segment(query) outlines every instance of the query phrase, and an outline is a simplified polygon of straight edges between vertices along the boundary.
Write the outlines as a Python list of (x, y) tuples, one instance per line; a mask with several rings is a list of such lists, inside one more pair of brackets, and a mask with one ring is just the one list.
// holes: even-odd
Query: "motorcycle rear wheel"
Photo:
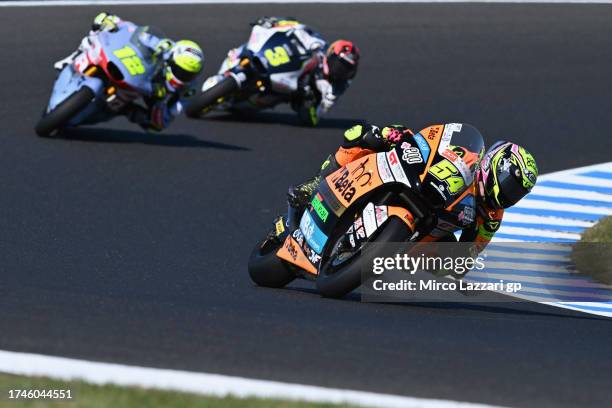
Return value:
[(70, 120), (72, 118), (82, 110), (95, 98), (94, 92), (88, 87), (85, 86), (70, 96), (50, 112), (46, 113), (38, 122), (35, 127), (35, 130), (38, 136), (43, 137), (51, 137), (59, 130), (67, 124)]
[(239, 86), (236, 80), (231, 76), (225, 77), (219, 82), (204, 92), (196, 96), (194, 96), (185, 109), (185, 112), (188, 117), (194, 118), (198, 118), (200, 117), (213, 107), (218, 104), (224, 99), (238, 90)]
[(344, 296), (359, 287), (362, 283), (362, 275), (361, 271), (363, 259), (361, 255), (364, 251), (368, 251), (368, 258), (378, 256), (376, 249), (380, 250), (380, 246), (374, 247), (367, 245), (371, 243), (400, 242), (406, 241), (410, 236), (410, 231), (406, 224), (397, 217), (391, 217), (371, 238), (361, 249), (361, 253), (354, 256), (344, 263), (338, 266), (333, 266), (334, 256), (330, 256), (322, 265), (316, 280), (316, 285), (319, 292), (322, 296), (332, 298), (339, 298)]
[(259, 286), (274, 288), (283, 288), (297, 277), (289, 268), (276, 254), (282, 243), (276, 244), (272, 244), (267, 238), (257, 244), (250, 255), (248, 266), (249, 273), (251, 280)]

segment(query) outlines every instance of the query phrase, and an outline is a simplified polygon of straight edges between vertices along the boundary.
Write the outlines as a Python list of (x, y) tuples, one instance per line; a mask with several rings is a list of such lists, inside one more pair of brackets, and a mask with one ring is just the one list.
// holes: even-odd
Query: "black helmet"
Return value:
[(360, 51), (351, 41), (343, 40), (337, 40), (329, 46), (325, 58), (326, 73), (330, 82), (333, 83), (343, 82), (352, 79), (356, 75), (360, 56)]
[(500, 141), (491, 146), (482, 159), (477, 175), (479, 193), (488, 205), (494, 208), (508, 208), (512, 206), (530, 192), (537, 180), (538, 170), (534, 157), (522, 147), (510, 142)]

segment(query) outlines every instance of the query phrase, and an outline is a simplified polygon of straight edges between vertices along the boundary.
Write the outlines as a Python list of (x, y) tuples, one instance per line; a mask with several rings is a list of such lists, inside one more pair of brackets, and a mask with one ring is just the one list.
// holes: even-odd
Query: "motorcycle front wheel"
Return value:
[(90, 103), (95, 97), (94, 92), (88, 87), (85, 86), (70, 96), (50, 112), (44, 114), (35, 126), (35, 130), (38, 136), (43, 137), (50, 137), (56, 134), (62, 128), (67, 125), (70, 120)]
[(227, 76), (210, 88), (198, 95), (193, 97), (185, 109), (185, 112), (188, 117), (194, 118), (198, 118), (204, 115), (209, 110), (220, 103), (239, 89), (239, 86), (236, 80), (231, 76)]
[[(391, 217), (385, 224), (378, 229), (375, 233), (361, 248), (358, 253), (354, 254), (351, 258), (342, 262), (338, 262), (339, 258), (342, 254), (336, 253), (337, 242), (333, 244), (331, 253), (327, 259), (323, 262), (316, 279), (316, 285), (319, 292), (323, 297), (339, 298), (344, 296), (359, 287), (362, 283), (362, 264), (365, 258), (361, 255), (368, 250), (368, 259), (379, 256), (384, 255), (380, 245), (376, 246), (368, 245), (372, 243), (401, 242), (407, 241), (410, 236), (410, 231), (406, 224), (397, 217)], [(341, 235), (337, 241), (343, 238)], [(382, 252), (378, 255), (376, 252)]]

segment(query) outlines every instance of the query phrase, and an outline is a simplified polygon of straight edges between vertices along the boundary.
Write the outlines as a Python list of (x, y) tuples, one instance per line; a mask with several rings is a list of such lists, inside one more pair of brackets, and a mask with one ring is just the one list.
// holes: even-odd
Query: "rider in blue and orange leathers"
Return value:
[[(201, 72), (203, 67), (204, 55), (199, 45), (192, 41), (188, 40), (173, 41), (167, 38), (161, 38), (152, 33), (145, 32), (139, 38), (140, 43), (152, 50), (155, 56), (163, 61), (163, 66), (153, 80), (150, 95), (143, 95), (148, 108), (133, 104), (126, 100), (127, 104), (119, 113), (125, 115), (130, 121), (135, 123), (147, 130), (160, 131), (168, 126), (174, 117), (182, 112), (183, 108), (182, 100), (188, 93), (193, 92), (192, 84)], [(95, 17), (90, 35), (103, 31), (113, 32), (123, 25), (137, 26), (132, 23), (121, 19), (115, 15), (103, 12)], [(54, 67), (58, 70), (62, 70), (64, 66), (71, 64), (79, 53), (88, 46), (89, 35), (82, 40), (78, 49), (67, 57), (55, 63)]]
[[(514, 205), (532, 189), (536, 182), (538, 171), (534, 157), (522, 147), (508, 141), (501, 141), (492, 145), (484, 155), (476, 171), (474, 179), (476, 191), (476, 212), (473, 222), (463, 228), (459, 242), (473, 242), (474, 253), (480, 253), (490, 241), (500, 226), (505, 209)], [(289, 213), (288, 218), (299, 216), (306, 206), (312, 194), (321, 180), (341, 167), (366, 155), (392, 149), (401, 139), (403, 134), (408, 133), (412, 134), (411, 130), (403, 126), (393, 125), (384, 127), (357, 125), (344, 133), (344, 140), (342, 146), (324, 162), (317, 176), (307, 182), (291, 187), (288, 193)], [(439, 241), (456, 241), (455, 235), (450, 234), (446, 236), (435, 238)]]

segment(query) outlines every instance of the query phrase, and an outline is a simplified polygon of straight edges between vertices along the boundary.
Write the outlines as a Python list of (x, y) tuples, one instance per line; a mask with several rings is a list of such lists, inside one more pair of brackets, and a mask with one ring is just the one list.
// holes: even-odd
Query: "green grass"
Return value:
[(597, 281), (608, 284), (612, 284), (612, 215), (602, 219), (592, 227), (586, 230), (583, 234), (580, 241), (573, 247), (572, 254), (572, 259), (580, 273), (593, 277)]
[[(0, 408), (19, 408), (23, 407), (34, 408), (50, 407), (91, 408), (187, 408), (195, 407), (202, 408), (326, 408), (350, 407), (346, 405), (318, 404), (252, 398), (242, 399), (232, 397), (220, 398), (203, 396), (192, 394), (109, 385), (100, 386), (88, 384), (80, 381), (60, 381), (46, 378), (17, 376), (5, 374), (0, 374)], [(9, 399), (9, 393), (10, 389), (51, 390), (49, 389), (71, 390), (73, 399), (64, 401), (46, 399), (32, 400), (18, 399)]]

